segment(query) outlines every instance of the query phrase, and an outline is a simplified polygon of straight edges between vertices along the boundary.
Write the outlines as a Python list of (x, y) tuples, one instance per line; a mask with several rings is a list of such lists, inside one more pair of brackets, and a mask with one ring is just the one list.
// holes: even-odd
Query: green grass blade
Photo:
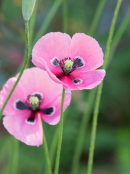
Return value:
[(57, 11), (63, 0), (56, 0), (50, 10), (50, 11), (47, 16), (40, 28), (34, 39), (33, 43), (35, 44), (42, 35), (44, 35), (46, 30), (54, 16)]
[[(88, 162), (88, 167), (87, 174), (91, 174), (92, 173), (93, 159), (94, 153), (95, 143), (96, 135), (97, 121), (98, 117), (99, 107), (101, 96), (103, 84), (103, 82), (98, 86), (98, 90), (96, 100), (94, 112), (92, 126), (91, 140), (90, 145), (89, 157)], [(116, 20), (119, 12), (120, 7), (122, 0), (118, 0), (116, 8), (114, 14), (110, 30), (107, 43), (104, 61), (103, 69), (106, 69), (108, 61), (110, 47), (111, 45), (113, 35), (115, 27)]]

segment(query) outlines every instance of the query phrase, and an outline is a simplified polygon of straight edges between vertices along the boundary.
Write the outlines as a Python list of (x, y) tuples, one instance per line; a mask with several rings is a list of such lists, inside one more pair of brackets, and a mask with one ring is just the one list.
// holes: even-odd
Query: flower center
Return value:
[(70, 71), (72, 70), (73, 62), (70, 60), (66, 60), (64, 63), (64, 68)]
[(69, 74), (71, 71), (73, 67), (73, 61), (69, 60), (66, 60), (64, 63), (63, 69), (66, 74)]
[(63, 72), (61, 75), (59, 75), (55, 74), (57, 78), (61, 79), (62, 75), (64, 76), (65, 74), (65, 76), (68, 75), (75, 70), (81, 68), (85, 65), (85, 61), (80, 56), (76, 56), (73, 60), (73, 62), (69, 56), (69, 58), (67, 57), (61, 60), (57, 58), (59, 57), (53, 57), (55, 58), (51, 59), (51, 63), (54, 67), (58, 68), (56, 67), (61, 67), (61, 68)]
[(32, 98), (31, 96), (29, 100), (31, 105), (32, 110), (36, 111), (35, 110), (39, 107), (39, 101), (38, 97), (34, 96), (32, 96)]

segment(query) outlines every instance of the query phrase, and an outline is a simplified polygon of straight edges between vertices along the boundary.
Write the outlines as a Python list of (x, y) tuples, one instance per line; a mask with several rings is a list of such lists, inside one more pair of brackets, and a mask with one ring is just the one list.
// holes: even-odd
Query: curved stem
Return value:
[(7, 98), (0, 112), (0, 119), (1, 117), (3, 112), (8, 102), (16, 87), (23, 73), (23, 72), (25, 69), (28, 63), (29, 57), (29, 30), (28, 21), (25, 21), (25, 32), (26, 46), (26, 55), (24, 63), (20, 73), (14, 85)]
[[(55, 131), (54, 137), (53, 137), (50, 150), (50, 155), (51, 163), (53, 166), (54, 157), (56, 150), (57, 143), (58, 137), (58, 133), (59, 127), (57, 127), (57, 129)], [(68, 7), (67, 2), (69, 1), (65, 0), (63, 2), (63, 32), (66, 33), (67, 33), (68, 23), (68, 10), (67, 5)], [(65, 113), (64, 117), (65, 119), (65, 115), (66, 115)]]
[(129, 7), (124, 18), (123, 18), (122, 22), (118, 28), (113, 39), (113, 43), (112, 44), (110, 53), (108, 63), (110, 62), (113, 56), (115, 50), (123, 35), (129, 24), (130, 20), (130, 7)]
[(78, 174), (79, 172), (78, 173), (79, 169), (79, 162), (82, 151), (84, 141), (87, 127), (89, 122), (93, 107), (94, 103), (95, 96), (96, 92), (96, 88), (92, 89), (89, 93), (89, 94), (87, 102), (87, 106), (84, 114), (82, 119), (81, 126), (78, 137), (77, 143), (75, 149), (74, 155), (72, 163), (71, 174)]
[(45, 134), (44, 132), (43, 139), (43, 144), (45, 153), (45, 157), (47, 166), (47, 172), (48, 174), (52, 174), (51, 167), (51, 165), (49, 155), (47, 143), (45, 135)]
[[(103, 81), (98, 87), (98, 90), (96, 100), (94, 112), (92, 126), (91, 140), (90, 145), (90, 149), (88, 163), (88, 167), (87, 174), (91, 174), (92, 173), (93, 159), (94, 153), (95, 143), (96, 133), (97, 123), (99, 108), (100, 101), (101, 95), (103, 85)], [(122, 0), (118, 0), (117, 5), (115, 10), (114, 15), (111, 26), (108, 38), (106, 49), (103, 68), (106, 69), (108, 60), (109, 52), (112, 39), (114, 31), (116, 21), (120, 7)]]
[(113, 35), (115, 27), (115, 25), (118, 14), (122, 0), (118, 0), (116, 8), (114, 14), (112, 21), (112, 22), (109, 34), (106, 48), (104, 59), (103, 69), (106, 69), (108, 61), (110, 47), (111, 45)]
[(60, 155), (62, 142), (63, 127), (63, 109), (64, 101), (65, 93), (65, 89), (63, 88), (62, 96), (61, 107), (61, 114), (60, 123), (59, 134), (59, 138), (57, 152), (56, 161), (55, 165), (55, 169), (54, 174), (58, 174), (59, 168)]
[[(94, 89), (89, 92), (89, 94), (87, 104), (88, 106), (82, 118), (81, 126), (78, 137), (77, 143), (76, 145), (74, 154), (72, 163), (71, 174), (76, 174), (80, 172), (78, 172), (79, 168), (79, 162), (82, 151), (84, 141), (85, 137), (86, 130), (88, 125), (88, 121), (89, 122), (92, 111), (92, 110), (94, 103), (94, 98), (96, 93), (96, 89)], [(94, 17), (91, 24), (88, 34), (92, 36), (93, 36), (95, 30), (99, 20), (104, 6), (106, 2), (106, 0), (100, 0), (97, 7), (96, 11), (94, 15)]]
[[(59, 133), (58, 135), (59, 130), (59, 126), (61, 125), (57, 125), (53, 138), (51, 143), (50, 152), (50, 156), (51, 166), (53, 166), (55, 158), (56, 151), (58, 138)], [(64, 113), (64, 122), (65, 120), (67, 115), (67, 111), (68, 111), (67, 109)]]
[(59, 130), (59, 125), (57, 125), (58, 127), (56, 127), (56, 128), (51, 144), (50, 151), (50, 155), (51, 167), (52, 165), (52, 168), (54, 163), (55, 157), (57, 146), (58, 137), (59, 133), (58, 135)]

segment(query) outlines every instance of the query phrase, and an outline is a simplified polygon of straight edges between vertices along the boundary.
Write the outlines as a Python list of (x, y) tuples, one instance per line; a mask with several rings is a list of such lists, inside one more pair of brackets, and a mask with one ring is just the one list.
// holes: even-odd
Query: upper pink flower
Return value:
[[(43, 71), (38, 68), (33, 68), (29, 69), (26, 69), (23, 74), (17, 86), (5, 108), (3, 115), (6, 115), (3, 119), (3, 123), (5, 127), (8, 131), (11, 134), (16, 138), (20, 140), (28, 145), (34, 146), (38, 146), (42, 144), (43, 136), (42, 123), (41, 118), (41, 116), (43, 120), (49, 124), (54, 125), (58, 123), (60, 119), (60, 110), (61, 106), (62, 90), (63, 88), (61, 84), (58, 84), (53, 81), (48, 75), (45, 71)], [(0, 107), (1, 109), (8, 95), (17, 79), (18, 75), (16, 77), (9, 79), (5, 85), (4, 85), (3, 89), (0, 93)], [(70, 103), (71, 98), (71, 94), (70, 91), (66, 91), (65, 95), (64, 110), (65, 110)]]
[(93, 38), (89, 36), (82, 33), (76, 33), (71, 39), (69, 35), (68, 35), (64, 33), (56, 32), (54, 33), (49, 33), (44, 36), (38, 40), (38, 41), (35, 45), (32, 52), (32, 62), (38, 67), (42, 69), (47, 71), (50, 77), (57, 83), (58, 83), (62, 84), (65, 89), (75, 90), (80, 89), (78, 90), (85, 89), (91, 89), (95, 87), (99, 84), (100, 84), (103, 79), (105, 75), (105, 70), (95, 70), (98, 68), (103, 65), (103, 54), (102, 50), (97, 41)]

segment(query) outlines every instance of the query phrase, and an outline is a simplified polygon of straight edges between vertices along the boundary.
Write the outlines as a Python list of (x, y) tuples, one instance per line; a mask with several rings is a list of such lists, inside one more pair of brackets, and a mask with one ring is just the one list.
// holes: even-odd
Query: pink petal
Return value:
[(103, 65), (103, 54), (102, 50), (97, 41), (93, 38), (89, 36), (84, 34), (85, 33), (75, 33), (77, 34), (73, 35), (70, 46), (69, 54), (69, 58), (70, 57), (73, 59), (78, 56), (84, 59), (85, 64), (84, 66), (80, 68), (75, 70), (75, 72), (85, 72), (97, 69), (98, 68)]
[[(46, 109), (48, 107), (53, 107), (51, 106), (55, 107), (55, 111), (54, 114), (49, 116), (42, 113), (40, 113), (44, 121), (51, 125), (53, 125), (57, 124), (60, 120), (61, 103), (62, 95), (59, 95), (56, 99), (47, 106), (46, 105)], [(65, 110), (69, 105), (71, 100), (71, 93), (70, 91), (66, 91), (65, 93), (64, 106), (64, 112)]]
[(43, 59), (40, 57), (39, 57), (35, 59), (32, 59), (32, 63), (37, 67), (41, 69), (46, 70), (44, 64)]
[(48, 75), (47, 72), (40, 69), (36, 67), (32, 67), (34, 68), (26, 69), (24, 72), (21, 78), (20, 83), (25, 91), (26, 95), (26, 96), (31, 95), (35, 92), (39, 92), (43, 94), (43, 98), (44, 100), (43, 104), (46, 103), (50, 102), (52, 100), (60, 94), (62, 93), (62, 89), (63, 89), (62, 85), (60, 84), (55, 83)]
[[(19, 82), (18, 84), (15, 89), (15, 90), (12, 95), (4, 110), (3, 115), (15, 115), (25, 113), (27, 114), (28, 112), (28, 110), (16, 110), (14, 105), (15, 101), (19, 99), (23, 101), (24, 102), (25, 102), (27, 98), (26, 93), (25, 93), (23, 88)], [(13, 86), (17, 79), (18, 78), (12, 78), (8, 80), (4, 86), (0, 93), (0, 109), (1, 109), (3, 105), (11, 90)]]
[[(44, 65), (45, 69), (50, 77), (53, 81), (59, 84), (65, 85), (66, 84), (62, 84), (64, 83), (56, 77), (57, 76), (53, 74), (50, 70), (45, 61), (42, 59), (42, 61)], [(60, 75), (60, 74), (59, 73), (59, 75)]]
[(64, 58), (68, 57), (68, 54), (70, 42), (71, 39), (70, 36), (64, 33), (57, 32), (53, 33), (52, 32), (47, 34), (38, 40), (38, 41), (35, 45), (32, 52), (32, 62), (37, 66), (40, 68), (45, 69), (44, 65), (40, 62), (42, 61), (38, 59), (42, 58), (45, 61), (50, 70), (55, 74), (58, 73), (62, 73), (61, 67), (56, 67), (51, 64), (51, 60), (55, 57), (56, 57), (60, 60), (64, 59)]
[(8, 131), (11, 134), (16, 138), (21, 141), (28, 145), (34, 146), (38, 146), (42, 144), (43, 137), (42, 124), (41, 117), (39, 116), (36, 117), (36, 120), (34, 125), (28, 124), (24, 121), (30, 116), (30, 114), (24, 115), (26, 114), (20, 114), (22, 115), (12, 116), (8, 116), (8, 115), (3, 118), (3, 122), (4, 126)]
[[(87, 72), (74, 73), (76, 72), (71, 73), (71, 77), (65, 76), (62, 78), (63, 83), (67, 84), (69, 86), (64, 86), (65, 89), (74, 90), (90, 89), (92, 89), (96, 87), (97, 85), (101, 83), (106, 73), (105, 74), (105, 70), (95, 70)], [(81, 83), (77, 84), (74, 84), (73, 80), (76, 78), (77, 80), (77, 78), (81, 80)]]

